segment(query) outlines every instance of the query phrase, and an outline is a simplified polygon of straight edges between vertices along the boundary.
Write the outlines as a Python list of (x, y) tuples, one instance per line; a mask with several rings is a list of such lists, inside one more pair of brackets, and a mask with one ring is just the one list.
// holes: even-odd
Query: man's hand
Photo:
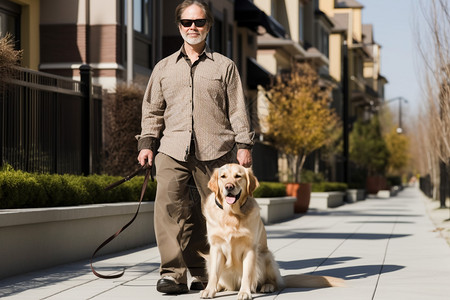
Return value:
[(247, 168), (251, 167), (252, 163), (252, 158), (251, 151), (248, 149), (238, 149), (237, 154), (237, 159), (239, 163), (239, 164)]
[(144, 166), (147, 161), (150, 166), (152, 166), (153, 162), (153, 152), (149, 149), (142, 149), (139, 153), (138, 158), (139, 164), (142, 166)]

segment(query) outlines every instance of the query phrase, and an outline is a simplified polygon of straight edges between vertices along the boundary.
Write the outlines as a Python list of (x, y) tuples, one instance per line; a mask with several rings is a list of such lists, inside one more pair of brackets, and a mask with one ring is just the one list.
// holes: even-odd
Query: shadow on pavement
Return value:
[(362, 266), (342, 267), (344, 268), (329, 269), (312, 273), (314, 275), (328, 276), (332, 276), (341, 278), (345, 280), (352, 280), (365, 278), (386, 273), (394, 272), (405, 268), (404, 266), (394, 265), (360, 265)]
[(299, 270), (312, 267), (323, 266), (330, 266), (340, 264), (349, 261), (359, 259), (359, 257), (352, 257), (347, 257), (324, 258), (309, 259), (290, 261), (277, 261), (279, 265), (280, 269), (287, 270)]
[[(69, 281), (69, 280), (76, 281), (78, 277), (86, 276), (92, 274), (89, 266), (87, 264), (85, 268), (80, 270), (79, 264), (72, 267), (70, 265), (66, 269), (62, 271), (58, 267), (46, 270), (46, 274), (44, 277), (40, 271), (5, 279), (0, 281), (0, 298), (13, 295), (31, 289), (36, 289), (41, 287), (54, 285), (60, 282)], [(101, 267), (96, 269), (101, 272), (111, 272), (120, 271), (124, 268), (126, 269), (126, 273), (150, 273), (159, 268), (159, 263), (139, 263), (139, 264), (128, 266), (119, 265), (112, 267)], [(92, 280), (86, 281), (80, 278), (80, 285), (88, 283), (100, 279), (92, 275)]]
[(272, 230), (267, 231), (270, 239), (344, 239), (367, 240), (375, 240), (395, 238), (401, 238), (411, 236), (407, 234), (389, 234), (367, 233), (337, 233), (315, 232), (291, 232)]

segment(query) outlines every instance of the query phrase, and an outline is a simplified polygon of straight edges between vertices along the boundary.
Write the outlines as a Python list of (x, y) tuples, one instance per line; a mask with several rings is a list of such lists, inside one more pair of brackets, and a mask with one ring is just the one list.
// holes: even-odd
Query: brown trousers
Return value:
[(197, 252), (208, 254), (209, 250), (206, 234), (206, 224), (201, 211), (201, 202), (191, 182), (194, 182), (202, 201), (210, 194), (207, 184), (214, 170), (224, 164), (236, 161), (236, 152), (232, 151), (217, 160), (205, 162), (199, 161), (194, 156), (190, 154), (187, 162), (178, 161), (162, 153), (158, 153), (155, 158), (157, 190), (154, 213), (154, 219), (156, 239), (161, 259), (160, 272), (161, 276), (171, 276), (181, 283), (187, 283), (187, 270), (193, 276), (206, 276), (205, 261)]

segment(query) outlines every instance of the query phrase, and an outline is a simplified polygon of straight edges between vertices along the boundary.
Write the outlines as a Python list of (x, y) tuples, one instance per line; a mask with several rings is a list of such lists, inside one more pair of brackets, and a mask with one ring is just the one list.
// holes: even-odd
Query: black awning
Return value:
[(247, 57), (247, 83), (248, 87), (252, 89), (256, 89), (258, 84), (264, 87), (268, 87), (271, 83), (271, 82), (273, 75), (256, 62), (256, 60), (250, 57)]
[(258, 26), (264, 27), (268, 33), (275, 37), (280, 38), (285, 38), (286, 32), (282, 25), (278, 23), (275, 19), (269, 16), (248, 0), (236, 0), (234, 8), (234, 13), (235, 19), (239, 26), (243, 26), (247, 27), (256, 32), (258, 32)]

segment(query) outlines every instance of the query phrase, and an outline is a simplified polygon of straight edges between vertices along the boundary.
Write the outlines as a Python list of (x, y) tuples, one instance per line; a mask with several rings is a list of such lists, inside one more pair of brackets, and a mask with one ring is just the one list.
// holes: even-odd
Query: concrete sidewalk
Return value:
[[(335, 276), (346, 279), (347, 287), (319, 289), (286, 289), (280, 292), (269, 294), (253, 294), (254, 298), (275, 299), (353, 299), (361, 300), (365, 299), (428, 300), (450, 299), (450, 248), (428, 216), (426, 206), (428, 201), (417, 188), (407, 188), (394, 197), (386, 199), (370, 198), (366, 200), (324, 211), (313, 211), (285, 222), (266, 226), (269, 237), (269, 246), (280, 266), (282, 275), (301, 273)], [(0, 281), (0, 299), (96, 299), (199, 299), (198, 292), (175, 296), (162, 295), (157, 292), (155, 286), (158, 279), (159, 255), (155, 245), (150, 246), (109, 257), (102, 257), (96, 261), (97, 270), (106, 272), (126, 267), (126, 273), (122, 278), (111, 280), (98, 279), (92, 274), (86, 261), (32, 273)], [(223, 292), (216, 296), (221, 299), (236, 299), (237, 292)]]

